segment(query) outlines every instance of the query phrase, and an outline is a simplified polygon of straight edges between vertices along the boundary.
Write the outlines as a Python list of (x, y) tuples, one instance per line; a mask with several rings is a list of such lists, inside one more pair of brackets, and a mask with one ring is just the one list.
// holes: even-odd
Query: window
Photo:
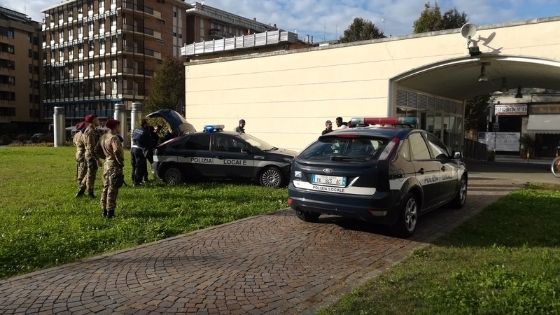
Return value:
[(209, 134), (197, 134), (190, 136), (184, 144), (185, 148), (189, 150), (209, 150), (210, 137)]
[(4, 68), (7, 69), (15, 69), (15, 61), (3, 59), (0, 59), (0, 69)]
[(410, 152), (409, 143), (408, 139), (406, 139), (401, 142), (399, 152), (399, 158), (409, 161), (411, 160)]
[(15, 53), (15, 49), (13, 45), (11, 45), (4, 43), (0, 43), (0, 52), (5, 52), (13, 54)]
[(239, 139), (233, 137), (217, 134), (214, 139), (213, 150), (223, 152), (231, 152), (240, 153), (247, 148), (247, 145)]
[[(0, 116), (15, 116), (15, 108), (11, 107), (0, 107)], [(3, 93), (4, 92), (0, 92), (1, 93)], [(0, 95), (1, 98), (1, 94)]]
[(430, 160), (431, 158), (428, 148), (424, 140), (424, 139), (420, 133), (414, 133), (409, 136), (409, 138), (412, 154), (414, 160)]
[(0, 100), (6, 100), (11, 101), (15, 100), (15, 92), (0, 91)]
[(300, 154), (304, 159), (330, 161), (330, 160), (354, 162), (363, 162), (371, 160), (377, 160), (379, 156), (389, 142), (389, 139), (385, 138), (369, 137), (362, 137), (358, 136), (350, 138), (345, 138), (333, 136), (328, 136), (326, 137), (322, 137), (310, 146)]
[(445, 146), (438, 138), (431, 134), (427, 135), (429, 145), (434, 157), (437, 159), (448, 159), (450, 155), (449, 154), (447, 149)]

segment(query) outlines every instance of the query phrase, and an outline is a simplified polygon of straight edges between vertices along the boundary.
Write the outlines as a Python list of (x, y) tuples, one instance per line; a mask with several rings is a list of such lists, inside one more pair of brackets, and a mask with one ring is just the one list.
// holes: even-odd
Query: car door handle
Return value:
[(441, 171), (445, 171), (446, 169), (445, 165), (444, 167), (443, 165), (441, 168)]
[(417, 172), (417, 173), (421, 174), (425, 174), (423, 173), (425, 172), (423, 168), (420, 168)]

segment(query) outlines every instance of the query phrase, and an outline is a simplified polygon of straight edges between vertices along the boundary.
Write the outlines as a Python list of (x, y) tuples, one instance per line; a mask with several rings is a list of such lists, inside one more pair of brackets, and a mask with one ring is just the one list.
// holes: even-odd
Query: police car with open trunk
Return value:
[(296, 152), (284, 149), (277, 148), (249, 134), (223, 131), (223, 125), (209, 125), (204, 127), (204, 132), (189, 133), (175, 138), (160, 145), (155, 150), (153, 167), (155, 175), (170, 184), (177, 184), (187, 179), (206, 178), (242, 178), (255, 180), (263, 186), (278, 187), (285, 185), (289, 177), (290, 167)]

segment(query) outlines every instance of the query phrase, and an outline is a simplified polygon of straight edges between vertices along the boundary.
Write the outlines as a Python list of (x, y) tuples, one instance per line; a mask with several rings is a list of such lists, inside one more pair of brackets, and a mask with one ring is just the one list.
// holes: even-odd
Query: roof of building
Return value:
[(7, 19), (14, 20), (19, 22), (28, 23), (33, 21), (32, 19), (25, 14), (0, 6), (0, 17)]
[(192, 4), (192, 8), (186, 10), (187, 14), (200, 15), (212, 18), (216, 20), (248, 28), (254, 30), (258, 32), (263, 32), (269, 30), (277, 30), (276, 24), (272, 26), (261, 22), (256, 21), (256, 19), (251, 19), (240, 16), (220, 9), (197, 2)]

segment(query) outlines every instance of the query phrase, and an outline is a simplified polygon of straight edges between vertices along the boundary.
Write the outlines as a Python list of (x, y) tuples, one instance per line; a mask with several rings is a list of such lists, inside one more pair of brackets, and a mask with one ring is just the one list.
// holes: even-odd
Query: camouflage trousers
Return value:
[(87, 164), (84, 158), (81, 160), (77, 160), (76, 163), (76, 179), (78, 187), (80, 187), (82, 182), (85, 177), (87, 173)]
[(86, 163), (86, 167), (87, 171), (85, 176), (81, 182), (80, 187), (80, 189), (85, 188), (88, 192), (89, 193), (93, 193), (94, 189), (94, 185), (97, 171), (98, 170), (97, 161), (94, 159), (90, 159), (92, 160), (87, 160), (83, 163)]
[(103, 190), (101, 196), (100, 204), (102, 209), (107, 210), (114, 210), (116, 206), (116, 201), (119, 189), (122, 185), (122, 180), (124, 180), (122, 177), (123, 171), (122, 167), (107, 161), (104, 166), (103, 179)]

